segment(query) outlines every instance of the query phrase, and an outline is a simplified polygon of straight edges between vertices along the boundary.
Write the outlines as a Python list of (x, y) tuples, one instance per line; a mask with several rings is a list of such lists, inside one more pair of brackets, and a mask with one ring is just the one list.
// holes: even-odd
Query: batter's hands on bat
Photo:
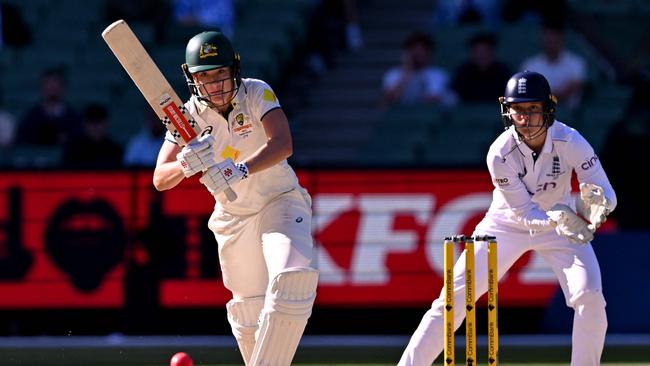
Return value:
[(248, 177), (248, 169), (246, 165), (242, 163), (235, 163), (229, 158), (209, 168), (199, 180), (214, 193), (220, 193), (230, 186)]
[(586, 244), (593, 239), (593, 231), (588, 226), (586, 222), (581, 218), (568, 206), (561, 204), (555, 204), (550, 210), (546, 212), (550, 219), (558, 235), (565, 237), (570, 241), (574, 243)]
[(184, 176), (189, 177), (199, 172), (208, 170), (208, 169), (216, 164), (215, 155), (213, 146), (216, 142), (215, 138), (211, 135), (208, 134), (203, 136), (198, 139), (191, 142), (182, 149), (180, 153), (177, 154), (177, 159), (181, 164)]
[(591, 230), (594, 231), (604, 223), (609, 215), (611, 206), (609, 200), (605, 197), (603, 188), (597, 185), (589, 183), (580, 183), (580, 196), (576, 198), (576, 204), (577, 212), (585, 218), (589, 220), (591, 224), (588, 225)]

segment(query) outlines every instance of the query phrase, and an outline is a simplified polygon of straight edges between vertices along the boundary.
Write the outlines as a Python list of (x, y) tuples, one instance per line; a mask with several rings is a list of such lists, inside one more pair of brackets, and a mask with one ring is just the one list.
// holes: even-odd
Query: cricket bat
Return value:
[[(178, 96), (131, 29), (124, 20), (118, 20), (110, 25), (102, 32), (102, 36), (114, 54), (166, 128), (175, 139), (179, 146), (184, 146), (201, 134), (201, 128), (191, 116)], [(229, 187), (224, 191), (229, 201), (234, 201), (237, 197), (236, 193)]]

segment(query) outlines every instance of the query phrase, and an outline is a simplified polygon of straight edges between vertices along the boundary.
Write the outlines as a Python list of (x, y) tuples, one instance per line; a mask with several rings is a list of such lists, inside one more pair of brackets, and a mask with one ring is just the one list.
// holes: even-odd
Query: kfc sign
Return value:
[[(343, 300), (349, 304), (421, 305), (430, 303), (438, 294), (442, 287), (443, 253), (442, 246), (445, 236), (461, 233), (471, 235), (475, 226), (481, 219), (491, 203), (493, 186), (487, 173), (455, 172), (412, 172), (399, 181), (385, 172), (333, 173), (318, 183), (319, 189), (314, 196), (314, 235), (316, 242), (316, 263), (321, 272), (318, 302), (322, 304), (336, 304)], [(502, 281), (500, 305), (544, 305), (557, 288), (554, 273), (546, 267), (538, 256), (529, 254), (521, 258)], [(457, 257), (462, 249), (457, 248)]]
[[(0, 175), (0, 293), (0, 308), (121, 308), (130, 303), (153, 303), (165, 308), (222, 306), (232, 297), (221, 281), (216, 243), (206, 224), (214, 205), (210, 195), (196, 179), (185, 180), (178, 188), (163, 192), (153, 191), (150, 171), (95, 173), (7, 173)], [(461, 233), (470, 234), (490, 204), (492, 186), (488, 173), (480, 171), (442, 171), (374, 170), (361, 172), (333, 171), (301, 171), (298, 178), (313, 198), (313, 228), (315, 243), (315, 264), (321, 272), (317, 303), (324, 306), (427, 306), (438, 294), (442, 286), (442, 244), (445, 236)], [(553, 274), (535, 254), (529, 254), (517, 262), (500, 283), (500, 306), (544, 306), (558, 288)]]

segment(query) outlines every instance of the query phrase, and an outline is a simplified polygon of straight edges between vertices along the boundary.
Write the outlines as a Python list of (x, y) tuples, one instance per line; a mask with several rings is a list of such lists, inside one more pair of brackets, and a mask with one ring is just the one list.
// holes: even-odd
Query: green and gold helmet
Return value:
[(207, 31), (199, 34), (190, 39), (186, 48), (185, 60), (190, 73), (194, 73), (228, 66), (236, 66), (239, 60), (239, 56), (235, 52), (230, 41), (223, 33), (215, 31)]
[[(218, 31), (207, 31), (198, 34), (190, 39), (186, 47), (185, 62), (182, 67), (191, 94), (196, 96), (199, 100), (214, 108), (215, 104), (210, 101), (210, 97), (217, 95), (231, 93), (231, 100), (237, 92), (241, 83), (240, 62), (239, 55), (235, 52), (229, 39), (222, 33)], [(215, 69), (229, 66), (232, 70), (232, 89), (228, 90), (224, 90), (220, 93), (216, 93), (208, 94), (207, 91), (194, 81), (192, 74)], [(213, 82), (224, 82), (224, 80), (216, 80)]]

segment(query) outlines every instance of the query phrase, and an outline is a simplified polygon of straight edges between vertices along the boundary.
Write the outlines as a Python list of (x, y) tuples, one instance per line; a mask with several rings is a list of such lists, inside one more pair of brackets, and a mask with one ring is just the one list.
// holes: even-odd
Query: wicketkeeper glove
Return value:
[(185, 177), (189, 177), (199, 172), (205, 171), (216, 164), (215, 155), (213, 147), (216, 141), (212, 135), (205, 135), (185, 146), (177, 155), (177, 159), (181, 164), (183, 173)]
[(593, 232), (606, 221), (609, 214), (611, 205), (609, 200), (605, 197), (603, 188), (597, 185), (588, 183), (580, 183), (580, 196), (576, 198), (576, 204), (577, 212), (590, 222), (589, 227)]
[(568, 206), (561, 204), (555, 204), (550, 210), (546, 212), (551, 221), (552, 226), (554, 226), (557, 234), (566, 238), (570, 241), (574, 243), (586, 244), (593, 239), (593, 231), (589, 229), (587, 223), (581, 218)]
[(232, 160), (229, 158), (209, 168), (200, 179), (201, 184), (202, 183), (211, 190), (213, 194), (220, 193), (224, 191), (228, 187), (248, 177), (248, 167), (243, 163), (234, 164)]

